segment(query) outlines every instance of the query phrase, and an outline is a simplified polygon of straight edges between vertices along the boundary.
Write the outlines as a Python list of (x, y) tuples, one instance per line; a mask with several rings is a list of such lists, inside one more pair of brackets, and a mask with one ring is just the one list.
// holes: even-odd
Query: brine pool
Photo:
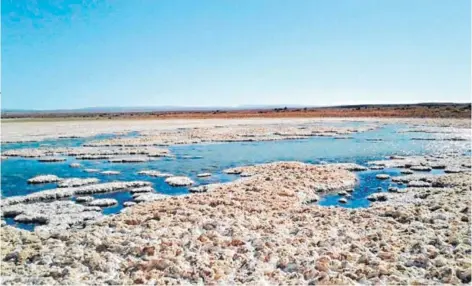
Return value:
[[(368, 161), (381, 160), (390, 155), (416, 155), (439, 154), (452, 151), (462, 154), (470, 154), (470, 141), (448, 141), (410, 140), (416, 137), (433, 137), (428, 133), (398, 133), (409, 126), (397, 124), (387, 124), (375, 130), (350, 135), (353, 139), (337, 139), (326, 137), (312, 137), (308, 139), (279, 141), (180, 145), (168, 146), (169, 150), (174, 154), (176, 158), (163, 158), (159, 160), (140, 163), (110, 163), (105, 160), (76, 160), (69, 156), (65, 162), (42, 163), (37, 160), (11, 157), (1, 162), (1, 197), (24, 195), (42, 190), (55, 188), (56, 184), (29, 185), (26, 180), (35, 176), (45, 174), (53, 174), (63, 178), (98, 178), (101, 182), (143, 180), (152, 182), (156, 192), (171, 195), (189, 194), (187, 187), (172, 187), (165, 183), (164, 179), (138, 175), (139, 171), (147, 169), (191, 177), (199, 185), (221, 182), (228, 182), (239, 178), (238, 175), (224, 174), (223, 170), (232, 167), (280, 161), (298, 161), (315, 164), (324, 163), (355, 163), (366, 166)], [(340, 206), (348, 208), (368, 207), (370, 203), (366, 197), (378, 191), (380, 186), (385, 192), (389, 186), (397, 186), (389, 180), (379, 180), (375, 178), (376, 174), (385, 173), (394, 176), (400, 175), (400, 170), (396, 169), (357, 171), (358, 183), (351, 197), (346, 204), (340, 204), (338, 194), (325, 195), (318, 204), (325, 206)], [(47, 140), (39, 142), (16, 143), (2, 144), (2, 150), (16, 149), (20, 148), (80, 146), (85, 142), (115, 136), (106, 134), (88, 138)], [(103, 209), (103, 214), (113, 214), (121, 211), (124, 202), (133, 200), (131, 194), (127, 192), (92, 195), (97, 198), (113, 198), (119, 201), (118, 205)], [(106, 175), (83, 172), (87, 168), (120, 171), (120, 175)], [(11, 219), (6, 219), (6, 223), (27, 229), (33, 229), (33, 225), (16, 223)], [(210, 178), (198, 178), (197, 174), (208, 172), (213, 174)], [(82, 167), (73, 169), (69, 165), (75, 162), (80, 163)], [(138, 132), (131, 132), (126, 136), (139, 136)], [(431, 172), (441, 173), (440, 169)], [(374, 141), (370, 139), (379, 139), (382, 141)]]

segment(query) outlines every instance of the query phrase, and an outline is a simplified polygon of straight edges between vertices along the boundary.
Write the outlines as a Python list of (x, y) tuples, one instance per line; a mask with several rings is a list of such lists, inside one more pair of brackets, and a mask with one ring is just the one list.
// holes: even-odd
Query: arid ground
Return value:
[(471, 103), (457, 104), (437, 103), (439, 104), (408, 104), (386, 105), (357, 105), (332, 107), (308, 108), (288, 108), (237, 110), (216, 110), (194, 111), (157, 111), (135, 112), (70, 112), (64, 111), (27, 113), (29, 112), (7, 112), (2, 114), (2, 118), (10, 118), (40, 120), (63, 119), (176, 119), (197, 119), (250, 118), (308, 118), (331, 117), (377, 117), (430, 118), (471, 118)]

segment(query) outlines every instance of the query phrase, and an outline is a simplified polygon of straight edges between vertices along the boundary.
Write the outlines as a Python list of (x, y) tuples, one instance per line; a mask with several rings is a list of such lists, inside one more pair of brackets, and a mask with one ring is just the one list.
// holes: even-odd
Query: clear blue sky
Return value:
[(140, 0), (90, 1), (2, 0), (2, 108), (49, 109), (107, 106), (231, 106), (251, 104), (288, 104), (317, 105), (441, 101), (470, 101), (470, 0), (308, 0), (282, 1), (274, 0), (154, 1)]

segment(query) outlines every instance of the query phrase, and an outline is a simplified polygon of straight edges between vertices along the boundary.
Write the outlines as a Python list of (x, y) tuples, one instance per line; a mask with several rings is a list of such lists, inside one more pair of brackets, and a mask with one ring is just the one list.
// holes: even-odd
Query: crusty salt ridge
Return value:
[(33, 193), (23, 196), (15, 196), (2, 199), (1, 203), (2, 207), (4, 206), (17, 204), (24, 203), (29, 203), (41, 201), (57, 200), (69, 197), (76, 195), (81, 195), (99, 193), (115, 192), (117, 191), (141, 187), (149, 186), (152, 184), (150, 182), (142, 181), (131, 181), (127, 182), (114, 182), (83, 186), (78, 187), (62, 188), (53, 189), (41, 191)]
[(365, 171), (369, 169), (365, 167), (358, 164), (352, 163), (334, 163), (336, 164), (331, 164), (331, 166), (336, 166), (336, 167), (344, 169), (350, 171)]
[(28, 183), (31, 184), (37, 184), (50, 183), (57, 182), (61, 180), (62, 179), (55, 175), (40, 175), (35, 177), (34, 177), (27, 180)]
[[(308, 138), (314, 136), (327, 136), (332, 137), (341, 134), (349, 134), (376, 129), (376, 126), (368, 125), (355, 128), (341, 127), (329, 127), (317, 125), (309, 125), (301, 129), (295, 124), (275, 125), (277, 124), (268, 124), (263, 125), (226, 126), (216, 129), (212, 127), (188, 128), (183, 129), (179, 128), (173, 130), (159, 131), (151, 131), (141, 132), (141, 136), (129, 138), (130, 137), (104, 139), (91, 142), (84, 144), (87, 146), (97, 147), (110, 146), (126, 146), (141, 147), (161, 145), (206, 143), (217, 142), (243, 142), (300, 139)], [(200, 158), (200, 156), (183, 156), (182, 159), (193, 159)]]
[(94, 198), (91, 196), (78, 196), (80, 197), (76, 197), (76, 202), (81, 203), (86, 203), (92, 201)]
[(61, 188), (70, 187), (75, 187), (88, 185), (95, 184), (99, 183), (99, 179), (95, 178), (70, 178), (66, 179), (63, 179), (56, 185)]
[[(337, 163), (333, 164), (330, 164), (331, 167), (341, 168), (342, 169), (350, 171), (362, 171), (369, 170), (365, 167), (354, 163)], [(243, 177), (252, 175), (251, 170), (252, 172), (252, 168), (246, 167), (234, 167), (236, 168), (231, 168), (223, 170), (224, 173), (229, 174), (238, 174), (243, 176), (241, 177)], [(244, 173), (249, 175), (241, 175)]]
[(202, 185), (189, 188), (189, 192), (192, 193), (201, 193), (211, 191), (220, 186), (226, 184), (224, 183), (214, 183), (212, 184)]
[(133, 200), (137, 203), (146, 202), (150, 202), (158, 200), (167, 199), (171, 197), (168, 195), (153, 193), (137, 193)]
[(59, 162), (66, 161), (66, 158), (58, 157), (41, 157), (37, 160), (40, 162)]
[(96, 219), (102, 216), (101, 213), (87, 209), (85, 207), (70, 201), (56, 201), (47, 203), (42, 202), (27, 204), (20, 204), (2, 207), (2, 216), (8, 217), (13, 216), (16, 222), (29, 223), (39, 223), (51, 230), (57, 231), (67, 229), (71, 227), (83, 227), (83, 222)]
[(130, 207), (136, 205), (136, 202), (124, 202), (123, 205), (125, 207)]
[[(54, 156), (74, 156), (78, 160), (99, 160), (108, 159), (112, 162), (117, 163), (145, 162), (151, 159), (150, 157), (158, 157), (170, 156), (169, 150), (167, 149), (152, 147), (108, 147), (104, 148), (88, 147), (42, 147), (38, 148), (25, 148), (9, 150), (2, 152), (2, 156), (13, 157), (36, 158), (38, 157), (40, 162), (53, 162), (67, 160), (64, 158)], [(71, 167), (80, 167), (80, 164), (72, 162)]]
[(108, 162), (113, 163), (134, 163), (145, 162), (149, 161), (149, 159), (145, 157), (140, 157), (134, 156), (136, 157), (129, 157), (111, 158), (108, 161)]
[(115, 199), (106, 198), (102, 199), (95, 199), (87, 203), (88, 206), (92, 206), (105, 207), (112, 206), (118, 204), (118, 201)]
[(469, 171), (470, 168), (467, 167), (466, 164), (470, 164), (470, 157), (466, 156), (452, 156), (448, 155), (446, 156), (411, 156), (407, 157), (399, 156), (391, 156), (392, 158), (387, 160), (373, 161), (367, 163), (370, 165), (379, 166), (383, 166), (387, 168), (406, 168), (412, 170), (402, 170), (402, 172), (407, 173), (414, 173), (410, 171), (429, 171), (433, 168), (440, 168), (462, 169), (465, 171)]
[(210, 173), (200, 173), (196, 175), (198, 176), (196, 177), (209, 177), (213, 175)]
[(376, 178), (380, 180), (385, 180), (390, 178), (390, 175), (386, 174), (378, 174), (377, 173)]
[(107, 175), (118, 175), (122, 173), (120, 171), (116, 171), (110, 170), (108, 171), (104, 171), (100, 172), (100, 174)]
[[(324, 284), (407, 284), (470, 283), (470, 198), (472, 193), (468, 174), (451, 174), (434, 179), (448, 181), (452, 188), (429, 190), (410, 189), (404, 194), (389, 194), (387, 201), (366, 209), (327, 208), (302, 203), (310, 195), (316, 195), (314, 187), (318, 185), (331, 186), (332, 190), (348, 188), (355, 183), (355, 174), (337, 167), (312, 165), (290, 162), (248, 167), (255, 175), (219, 186), (211, 192), (183, 197), (175, 197), (134, 206), (121, 214), (106, 218), (79, 231), (65, 231), (60, 236), (47, 238), (7, 226), (2, 227), (2, 273), (4, 283), (67, 284), (181, 284), (278, 284), (289, 285)], [(409, 196), (405, 201), (400, 198), (405, 194)], [(389, 196), (398, 196), (398, 200)]]
[(164, 181), (171, 186), (189, 186), (195, 183), (194, 182), (194, 181), (187, 177), (183, 176), (172, 176), (174, 177), (169, 177)]
[(153, 188), (149, 186), (144, 186), (146, 187), (142, 187), (130, 189), (130, 193), (132, 194), (141, 193), (145, 193), (154, 192), (155, 190)]
[(143, 170), (137, 173), (140, 175), (144, 175), (154, 177), (169, 177), (173, 176), (172, 174), (168, 173), (163, 173), (159, 171), (155, 170)]

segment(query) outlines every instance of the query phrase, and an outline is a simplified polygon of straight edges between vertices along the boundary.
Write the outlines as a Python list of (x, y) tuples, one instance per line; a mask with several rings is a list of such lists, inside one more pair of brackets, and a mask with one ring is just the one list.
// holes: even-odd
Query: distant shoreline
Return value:
[(294, 107), (254, 109), (228, 110), (217, 110), (153, 111), (109, 111), (103, 112), (63, 111), (53, 112), (49, 111), (21, 112), (2, 112), (2, 119), (31, 120), (43, 120), (47, 121), (52, 120), (79, 120), (83, 119), (92, 120), (123, 119), (210, 119), (262, 118), (298, 118), (341, 117), (363, 117), (396, 118), (471, 118), (471, 103), (425, 103), (423, 104), (355, 105), (330, 107)]

